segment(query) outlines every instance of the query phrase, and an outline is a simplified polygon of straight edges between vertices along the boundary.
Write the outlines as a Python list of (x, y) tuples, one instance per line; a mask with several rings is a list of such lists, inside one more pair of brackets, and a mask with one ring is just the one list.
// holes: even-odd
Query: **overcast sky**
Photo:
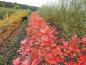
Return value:
[(51, 2), (56, 0), (0, 0), (2, 1), (13, 2), (13, 3), (16, 2), (21, 4), (25, 4), (35, 6), (41, 6), (42, 4), (46, 4), (47, 2)]

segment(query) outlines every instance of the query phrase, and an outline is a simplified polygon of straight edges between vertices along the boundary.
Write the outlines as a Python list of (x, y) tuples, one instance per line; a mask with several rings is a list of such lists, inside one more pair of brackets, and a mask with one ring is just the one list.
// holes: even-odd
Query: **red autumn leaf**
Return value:
[(33, 59), (32, 63), (30, 64), (33, 65), (38, 65), (39, 61), (38, 59)]
[(30, 51), (29, 47), (28, 49), (27, 47), (25, 50), (26, 53), (29, 53)]
[(85, 46), (86, 44), (86, 36), (84, 37), (82, 37), (82, 42)]
[(15, 65), (19, 65), (20, 61), (20, 60), (21, 59), (17, 58), (13, 60), (13, 64)]
[(47, 53), (47, 55), (46, 56), (51, 59), (55, 58), (54, 57), (52, 53)]
[(80, 59), (86, 62), (86, 55), (82, 54), (80, 54)]
[(46, 31), (42, 29), (40, 31), (42, 35), (45, 35), (46, 33)]
[(66, 42), (64, 38), (62, 38), (61, 41), (63, 44), (63, 45), (67, 47), (69, 43), (67, 40)]
[(86, 65), (86, 61), (78, 60), (78, 61), (77, 65)]
[(30, 65), (28, 60), (24, 60), (24, 62), (23, 60), (21, 65)]
[(46, 61), (49, 63), (52, 64), (57, 64), (56, 59), (51, 59)]

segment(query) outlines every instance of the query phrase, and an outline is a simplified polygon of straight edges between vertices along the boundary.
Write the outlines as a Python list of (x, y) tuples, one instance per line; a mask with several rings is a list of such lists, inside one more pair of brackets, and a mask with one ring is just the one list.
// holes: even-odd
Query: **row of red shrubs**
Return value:
[(51, 26), (45, 22), (45, 20), (39, 16), (39, 14), (35, 12), (34, 12), (31, 14), (30, 21), (28, 24), (28, 27), (26, 29), (27, 34), (26, 38), (22, 41), (21, 40), (20, 46), (21, 46), (19, 50), (18, 49), (19, 56), (18, 54), (18, 58), (14, 59), (13, 62), (14, 65), (40, 65), (44, 64), (49, 65), (86, 65), (86, 36), (81, 37), (77, 37), (76, 33), (72, 38), (71, 36), (71, 40), (67, 41), (63, 38), (65, 37), (60, 38), (56, 36), (60, 35), (59, 31), (57, 31), (55, 27)]

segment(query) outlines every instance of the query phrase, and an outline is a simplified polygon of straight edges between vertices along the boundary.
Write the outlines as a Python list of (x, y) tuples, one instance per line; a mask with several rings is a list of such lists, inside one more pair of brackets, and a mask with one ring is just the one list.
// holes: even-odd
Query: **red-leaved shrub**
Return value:
[(46, 23), (44, 19), (37, 14), (39, 13), (34, 12), (31, 14), (30, 21), (28, 24), (28, 27), (26, 29), (27, 34), (26, 38), (22, 41), (21, 40), (20, 46), (21, 46), (19, 50), (18, 49), (19, 56), (18, 58), (13, 60), (13, 64), (16, 65), (42, 65), (43, 63), (45, 64), (52, 65), (50, 64), (59, 65), (86, 65), (86, 36), (81, 37), (77, 37), (77, 35), (75, 35), (70, 39), (72, 40), (66, 41), (63, 36), (62, 38), (56, 37), (61, 34), (56, 30), (57, 29), (53, 27)]

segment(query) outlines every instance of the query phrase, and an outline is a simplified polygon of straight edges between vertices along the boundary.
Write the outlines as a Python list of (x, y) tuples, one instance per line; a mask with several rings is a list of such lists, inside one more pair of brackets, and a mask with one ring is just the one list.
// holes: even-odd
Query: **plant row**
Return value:
[[(23, 17), (26, 17), (28, 14), (28, 12), (24, 10), (20, 10), (18, 11), (17, 11), (9, 16), (7, 16), (1, 21), (0, 22), (0, 43), (5, 42), (2, 40), (6, 40), (16, 28), (20, 27), (19, 26), (22, 22)], [(21, 15), (21, 13), (22, 13), (22, 14)]]
[(60, 31), (62, 36), (63, 34), (67, 40), (71, 38), (71, 36), (74, 36), (72, 35), (77, 34), (79, 37), (85, 35), (86, 33), (86, 1), (84, 0), (57, 0), (55, 3), (51, 3), (53, 2), (44, 5), (41, 7), (40, 7), (38, 11), (43, 18), (47, 21), (57, 26), (59, 26), (59, 27), (61, 31)]
[(60, 39), (59, 36), (61, 34), (56, 27), (54, 27), (50, 25), (48, 24), (50, 23), (45, 22), (45, 20), (41, 17), (40, 16), (38, 13), (34, 12), (31, 14), (30, 21), (26, 29), (27, 35), (25, 39), (20, 42), (20, 47), (18, 51), (18, 56), (17, 58), (13, 60), (13, 64), (16, 65), (86, 65), (86, 36), (78, 37), (77, 34), (73, 35), (70, 40), (65, 40), (65, 38), (63, 35)]

